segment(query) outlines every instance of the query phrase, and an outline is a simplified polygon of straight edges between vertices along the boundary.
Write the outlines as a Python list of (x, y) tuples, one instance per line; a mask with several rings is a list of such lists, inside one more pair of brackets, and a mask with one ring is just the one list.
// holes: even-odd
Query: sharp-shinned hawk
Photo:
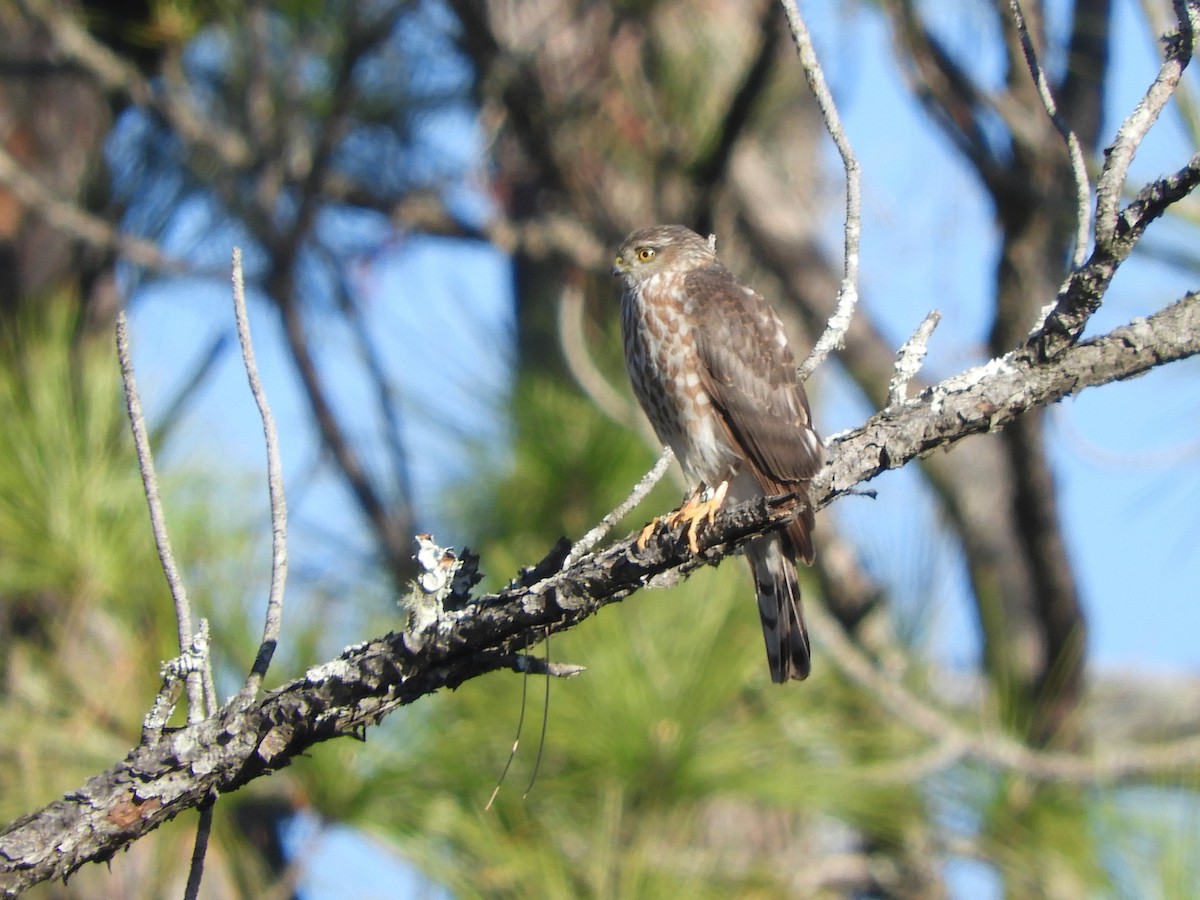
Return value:
[[(807, 399), (782, 324), (774, 310), (760, 295), (739, 283), (701, 236), (682, 226), (667, 225), (637, 230), (622, 243), (612, 271), (622, 280), (621, 322), (627, 366), (636, 395), (660, 440), (671, 446), (696, 492), (678, 513), (676, 521), (691, 519), (693, 545), (696, 525), (723, 501), (738, 502), (791, 492), (802, 496), (802, 510), (784, 531), (756, 539), (744, 549), (752, 568), (772, 680), (804, 679), (810, 672), (810, 646), (803, 618), (795, 559), (812, 564), (814, 515), (807, 499), (808, 484), (824, 462), (824, 446), (813, 428)], [(700, 489), (710, 490), (708, 502), (696, 502)]]

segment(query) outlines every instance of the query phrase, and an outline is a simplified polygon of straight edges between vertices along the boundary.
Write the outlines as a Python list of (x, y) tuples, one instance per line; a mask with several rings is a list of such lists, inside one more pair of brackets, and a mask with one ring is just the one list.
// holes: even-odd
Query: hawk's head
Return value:
[(685, 272), (697, 267), (712, 264), (718, 260), (706, 240), (686, 227), (678, 225), (661, 225), (638, 230), (629, 235), (621, 245), (612, 268), (613, 275), (622, 278), (628, 288), (635, 288), (653, 275), (664, 271)]

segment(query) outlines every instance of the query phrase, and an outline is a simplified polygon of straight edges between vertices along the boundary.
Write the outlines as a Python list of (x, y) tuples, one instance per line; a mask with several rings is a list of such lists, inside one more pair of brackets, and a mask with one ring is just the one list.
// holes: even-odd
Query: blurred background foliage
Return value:
[[(397, 627), (417, 529), (478, 549), (490, 589), (542, 557), (562, 534), (576, 539), (622, 499), (656, 457), (625, 385), (606, 247), (635, 225), (674, 220), (720, 235), (722, 256), (774, 299), (802, 347), (826, 320), (838, 277), (830, 252), (841, 193), (777, 3), (724, 0), (485, 0), (257, 3), (0, 1), (0, 772), (0, 811), (6, 821), (47, 802), (118, 759), (136, 742), (176, 630), (153, 544), (124, 416), (109, 329), (120, 302), (135, 315), (174, 544), (199, 612), (212, 622), (220, 693), (230, 693), (253, 657), (266, 588), (264, 486), (247, 453), (212, 448), (225, 427), (258, 437), (240, 411), (224, 276), (230, 245), (243, 245), (269, 391), (282, 412), (293, 518), (293, 571), (284, 639), (270, 678), (276, 684), (369, 635)], [(1200, 891), (1196, 772), (1114, 787), (1047, 784), (958, 760), (820, 660), (810, 683), (782, 691), (768, 684), (746, 568), (733, 561), (672, 590), (618, 604), (551, 644), (553, 659), (586, 665), (586, 674), (551, 685), (542, 741), (544, 681), (499, 673), (396, 713), (361, 744), (338, 742), (218, 803), (203, 897), (365, 896), (351, 862), (319, 852), (332, 829), (349, 825), (389, 896), (1191, 898)], [(1080, 749), (1187, 734), (1196, 691), (1131, 679), (1099, 694), (1086, 677), (1088, 624), (1058, 522), (1047, 438), (1034, 414), (1018, 434), (975, 440), (885, 483), (909, 511), (891, 540), (862, 532), (851, 508), (822, 514), (818, 568), (804, 574), (806, 603), (824, 605), (889, 676), (974, 731), (1001, 730), (1039, 748)], [(994, 6), (890, 2), (820, 7), (828, 22), (858, 14), (888, 32), (935, 140), (957, 147), (964, 168), (925, 174), (978, 193), (993, 217), (978, 226), (990, 260), (978, 311), (957, 310), (976, 325), (930, 365), (950, 372), (1004, 349), (1058, 282), (1070, 223), (1063, 215), (1064, 159)], [(1114, 10), (1102, 0), (1025, 4), (1071, 119), (1093, 154), (1100, 142)], [(182, 893), (195, 819), (185, 816), (113, 860), (32, 892), (41, 897), (168, 896)], [(855, 422), (881, 401), (904, 320), (869, 295), (843, 355), (810, 385), (815, 399)], [(931, 624), (953, 581), (982, 649), (956, 668), (940, 659)], [(1175, 273), (1197, 271), (1194, 226), (1182, 216), (1152, 249)], [(631, 529), (679, 502), (683, 485), (666, 480), (621, 527)], [(1183, 85), (1173, 149), (1198, 146), (1191, 83)], [(830, 54), (835, 71), (867, 69), (851, 27)], [(1164, 4), (1146, 3), (1137, 41), (1164, 30)], [(521, 721), (520, 750), (491, 810), (485, 810)], [(397, 340), (394, 310), (409, 315), (410, 342)], [(953, 268), (935, 239), (930, 266)]]

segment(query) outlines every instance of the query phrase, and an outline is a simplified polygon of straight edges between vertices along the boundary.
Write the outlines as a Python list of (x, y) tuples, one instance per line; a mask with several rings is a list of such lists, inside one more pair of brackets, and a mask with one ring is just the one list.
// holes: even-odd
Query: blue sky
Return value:
[[(1188, 360), (1132, 382), (1089, 391), (1054, 408), (1048, 425), (1067, 538), (1076, 562), (1092, 633), (1092, 663), (1100, 670), (1195, 671), (1200, 662), (1196, 604), (1200, 577), (1197, 454), (1174, 454), (1200, 438), (1199, 363)], [(877, 15), (826, 1), (812, 4), (811, 26), (864, 172), (863, 303), (898, 345), (933, 307), (943, 313), (924, 376), (941, 378), (979, 361), (988, 324), (996, 235), (989, 208), (974, 179), (909, 97)], [(403, 391), (417, 505), (440, 525), (440, 497), (471, 475), (473, 452), (483, 445), (504, 453), (503, 400), (508, 390), (513, 324), (508, 260), (489, 248), (429, 238), (397, 239), (363, 262), (356, 276), (370, 328)], [(929, 498), (914, 473), (901, 471), (877, 480), (878, 500), (847, 500), (829, 513), (860, 539), (867, 564), (893, 583), (900, 605), (931, 617), (935, 648), (951, 664), (970, 664), (979, 649), (959, 559), (932, 534)], [(294, 530), (293, 558), (326, 552), (330, 566), (366, 549), (357, 515), (338, 482), (322, 473), (320, 458), (273, 312), (252, 299), (251, 312), (262, 375), (280, 425), (288, 485), (307, 484), (293, 499)], [(194, 284), (143, 289), (133, 308), (135, 359), (152, 417), (217, 332), (233, 330), (226, 284)], [(250, 485), (264, 468), (259, 424), (236, 354), (226, 357), (170, 449), (167, 460), (236, 469)], [(1092, 330), (1103, 330), (1160, 307), (1195, 283), (1158, 263), (1133, 261), (1122, 271)], [(1129, 110), (1158, 67), (1133, 0), (1119, 0), (1110, 111)], [(856, 425), (870, 412), (827, 376), (818, 375), (815, 393), (818, 418), (825, 434)], [(1166, 120), (1134, 164), (1135, 177), (1149, 177), (1180, 165), (1192, 150), (1175, 123)], [(376, 428), (353, 367), (336, 367), (335, 390), (353, 432), (367, 438)], [(314, 861), (311, 897), (369, 897), (347, 874), (379, 875), (368, 866), (351, 865), (334, 881)], [(319, 357), (332, 361), (352, 346), (348, 335), (325, 327), (314, 335)], [(443, 144), (459, 130), (468, 144), (477, 140), (458, 110), (456, 121), (430, 124)], [(966, 21), (948, 38), (985, 50), (987, 38)], [(265, 520), (266, 487), (246, 500), (247, 515)], [(840, 247), (839, 206), (830, 213), (829, 247)], [(349, 851), (331, 843), (324, 848), (335, 866)], [(1117, 123), (1111, 112), (1104, 131), (1110, 135)], [(1167, 222), (1157, 233), (1178, 239)], [(475, 203), (469, 190), (455, 202)]]
[[(1052, 408), (1048, 428), (1066, 535), (1076, 566), (1092, 632), (1091, 661), (1098, 669), (1194, 670), (1200, 663), (1200, 640), (1179, 623), (1195, 619), (1200, 580), (1200, 543), (1195, 540), (1200, 483), (1195, 470), (1196, 454), (1172, 455), (1200, 440), (1200, 400), (1194, 388), (1200, 365), (1189, 359), (1130, 382), (1089, 390)], [(879, 17), (864, 11), (849, 21), (839, 15), (814, 15), (818, 51), (831, 59), (831, 83), (864, 172), (863, 305), (898, 345), (932, 308), (942, 311), (942, 322), (931, 343), (925, 378), (942, 378), (981, 360), (990, 317), (996, 233), (985, 197), (959, 156), (937, 135), (905, 88)], [(906, 508), (927, 503), (913, 473), (900, 471), (877, 479), (878, 502), (843, 503), (837, 512), (868, 545), (868, 556), (885, 557), (892, 568), (915, 523)], [(1121, 272), (1088, 334), (1097, 334), (1158, 309), (1195, 286), (1195, 277), (1134, 257)], [(1131, 2), (1118, 2), (1115, 34), (1130, 37), (1115, 43), (1112, 87), (1104, 132), (1110, 136), (1157, 71), (1154, 47)], [(935, 553), (941, 577), (937, 644), (951, 661), (973, 662), (979, 649), (958, 562)], [(1134, 180), (1151, 178), (1184, 164), (1191, 145), (1168, 110), (1155, 137), (1136, 158)], [(867, 411), (833, 388), (831, 402), (817, 410), (828, 432), (859, 424)], [(950, 38), (982, 52), (987, 38), (966, 21)], [(852, 39), (862, 45), (852, 68), (835, 54)], [(1156, 238), (1183, 230), (1165, 221), (1151, 235)]]

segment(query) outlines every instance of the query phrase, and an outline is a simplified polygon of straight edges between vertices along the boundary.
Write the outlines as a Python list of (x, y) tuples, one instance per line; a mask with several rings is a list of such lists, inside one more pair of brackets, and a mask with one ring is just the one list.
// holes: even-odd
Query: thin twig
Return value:
[[(180, 654), (186, 654), (192, 641), (191, 611), (186, 589), (172, 551), (159, 491), (149, 439), (131, 358), (126, 314), (123, 308), (116, 317), (116, 343), (127, 411), (130, 421), (139, 469), (148, 506), (155, 544), (175, 607)], [(202, 693), (199, 680), (188, 676), (189, 704), (196, 710), (204, 710)]]
[(203, 690), (205, 715), (210, 716), (215, 715), (219, 706), (211, 661), (210, 634), (210, 626), (207, 618), (201, 617), (194, 636), (191, 647), (199, 668)]
[(1066, 289), (1061, 292), (1047, 314), (1043, 326), (1031, 335), (1027, 345), (1040, 359), (1049, 359), (1076, 341), (1093, 313), (1098, 309), (1111, 281), (1119, 267), (1130, 255), (1151, 223), (1200, 185), (1200, 151), (1197, 151), (1182, 169), (1147, 184), (1138, 193), (1136, 197), (1118, 216), (1120, 226), (1116, 236), (1102, 249), (1099, 243), (1088, 264), (1071, 273)]
[(1116, 138), (1106, 151), (1104, 166), (1097, 181), (1096, 222), (1096, 246), (1108, 248), (1117, 232), (1118, 211), (1127, 176), (1134, 154), (1172, 95), (1192, 55), (1196, 34), (1200, 27), (1200, 4), (1193, 0), (1177, 0), (1175, 5), (1179, 23), (1179, 32), (1169, 39), (1165, 58), (1157, 76), (1135, 108), (1126, 118), (1118, 130)]
[[(665, 444), (656, 463), (638, 482), (624, 500), (581, 538), (572, 545), (570, 551), (564, 556), (554, 572), (540, 581), (530, 590), (537, 592), (546, 590), (553, 586), (565, 571), (584, 557), (610, 532), (613, 527), (641, 502), (662, 478), (675, 456), (673, 449)], [(547, 661), (546, 674), (570, 676), (579, 670), (557, 672), (551, 671), (552, 665)], [(522, 664), (533, 665), (528, 659)]]
[(630, 511), (637, 506), (662, 478), (674, 457), (673, 449), (669, 445), (664, 447), (660, 456), (653, 467), (642, 477), (624, 500), (578, 541), (573, 544), (569, 553), (563, 561), (562, 568), (566, 568), (583, 557)]
[[(1200, 146), (1200, 105), (1194, 88), (1186, 81), (1181, 81), (1177, 86), (1172, 101), (1186, 131), (1194, 146)], [(1160, 33), (1166, 33), (1171, 27), (1171, 17), (1161, 0), (1140, 0), (1139, 5), (1148, 29), (1156, 30)]]
[(163, 683), (150, 709), (143, 720), (142, 732), (144, 741), (154, 742), (161, 738), (174, 711), (179, 694), (179, 686), (198, 674), (200, 678), (203, 701), (201, 710), (189, 710), (189, 722), (195, 723), (215, 714), (218, 706), (212, 672), (210, 649), (210, 632), (208, 620), (201, 618), (191, 641), (186, 650), (178, 656), (163, 663), (160, 669)]
[(861, 236), (861, 181), (859, 164), (844, 129), (813, 46), (810, 34), (794, 0), (781, 0), (797, 50), (798, 56), (807, 81), (824, 119), (827, 129), (841, 156), (846, 177), (846, 213), (844, 231), (844, 269), (835, 312), (808, 357), (799, 367), (801, 378), (807, 378), (833, 350), (842, 348), (858, 297), (858, 274)]
[(1074, 132), (1059, 112), (1043, 69), (1038, 59), (1019, 0), (1009, 0), (1011, 10), (1027, 65), (1033, 77), (1042, 104), (1052, 123), (1067, 144), (1076, 192), (1076, 213), (1077, 221), (1075, 245), (1072, 257), (1072, 268), (1079, 268), (1086, 261), (1091, 227), (1090, 213), (1091, 199), (1090, 184), (1080, 143)]
[(288, 564), (287, 541), (287, 508), (276, 424), (259, 377), (247, 313), (241, 248), (234, 247), (232, 258), (233, 303), (240, 345), (250, 388), (262, 420), (266, 452), (272, 528), (272, 574), (261, 644), (254, 663), (241, 692), (243, 698), (253, 697), (259, 688), (270, 664), (280, 632)]
[(213, 799), (200, 807), (198, 828), (184, 894), (184, 900), (194, 900), (198, 897), (202, 880), (207, 849), (212, 826), (215, 802), (215, 794)]
[[(123, 308), (116, 317), (116, 343), (125, 399), (145, 495), (149, 508), (153, 534), (160, 561), (174, 602), (181, 658), (198, 649), (203, 653), (200, 667), (187, 670), (185, 681), (188, 698), (188, 722), (194, 724), (216, 712), (215, 695), (205, 688), (212, 683), (211, 660), (207, 652), (207, 623), (202, 621), (201, 633), (192, 634), (190, 604), (185, 587), (172, 551), (159, 492), (148, 432), (137, 386), (130, 353), (127, 318)], [(212, 822), (212, 803), (201, 808), (185, 898), (193, 900), (198, 894)]]
[[(548, 726), (551, 677), (545, 677), (545, 684), (543, 713), (539, 743), (531, 776), (528, 784), (522, 796), (523, 801), (527, 799), (535, 784), (538, 776), (543, 758)], [(550, 647), (550, 633), (548, 628), (545, 633), (545, 648), (544, 661), (547, 671), (551, 668)]]
[[(484, 808), (485, 813), (491, 809), (505, 780), (517, 753), (523, 729), (523, 724), (527, 707), (527, 699), (529, 672), (527, 668), (522, 668), (522, 688), (518, 721), (514, 738), (510, 751), (504, 766), (495, 786)], [(525, 649), (528, 650), (528, 642)], [(524, 660), (524, 654), (520, 659)]]
[(1200, 182), (1200, 151), (1196, 151), (1181, 169), (1146, 184), (1137, 193), (1133, 200), (1119, 213), (1120, 238), (1114, 242), (1114, 247), (1123, 259), (1141, 237), (1150, 223), (1165, 213), (1167, 208), (1177, 203), (1193, 191)]
[(919, 371), (927, 352), (928, 342), (940, 319), (940, 313), (935, 310), (929, 313), (913, 334), (901, 347), (897, 353), (897, 359), (893, 376), (889, 383), (889, 406), (904, 402), (907, 386)]

